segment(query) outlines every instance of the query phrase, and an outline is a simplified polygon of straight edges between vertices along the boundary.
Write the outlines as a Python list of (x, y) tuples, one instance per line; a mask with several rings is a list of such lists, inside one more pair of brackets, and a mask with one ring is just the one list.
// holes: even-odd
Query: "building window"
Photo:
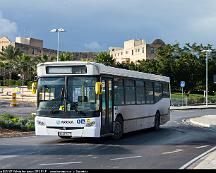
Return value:
[(141, 49), (137, 49), (137, 52), (141, 51), (139, 50)]
[(121, 52), (121, 55), (123, 55), (123, 52)]
[(35, 51), (33, 47), (32, 52), (32, 54), (35, 54)]
[(142, 53), (144, 53), (144, 46), (142, 49)]
[(126, 54), (128, 54), (128, 51), (126, 51)]
[(155, 50), (152, 46), (151, 48), (151, 53), (154, 53), (155, 51)]
[(134, 50), (132, 50), (132, 55), (134, 55)]

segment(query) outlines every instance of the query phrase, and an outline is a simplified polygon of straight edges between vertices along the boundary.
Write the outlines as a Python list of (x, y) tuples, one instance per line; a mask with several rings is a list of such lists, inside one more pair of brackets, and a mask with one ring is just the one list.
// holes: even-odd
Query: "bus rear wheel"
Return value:
[(160, 114), (157, 110), (155, 117), (154, 126), (154, 130), (159, 130), (160, 126)]
[(122, 138), (123, 134), (123, 119), (121, 117), (117, 117), (115, 123), (114, 130), (113, 139), (118, 139)]

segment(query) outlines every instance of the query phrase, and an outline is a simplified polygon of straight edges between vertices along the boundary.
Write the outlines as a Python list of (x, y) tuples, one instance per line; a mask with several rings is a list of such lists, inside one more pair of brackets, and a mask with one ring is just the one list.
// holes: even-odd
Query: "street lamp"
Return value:
[(208, 106), (208, 64), (209, 54), (213, 51), (211, 50), (207, 49), (209, 50), (205, 50), (201, 51), (206, 53), (206, 106)]
[(60, 32), (64, 32), (66, 31), (62, 28), (56, 28), (58, 29), (53, 29), (49, 31), (52, 32), (57, 32), (58, 34), (58, 42), (57, 55), (57, 63), (59, 59), (59, 34)]

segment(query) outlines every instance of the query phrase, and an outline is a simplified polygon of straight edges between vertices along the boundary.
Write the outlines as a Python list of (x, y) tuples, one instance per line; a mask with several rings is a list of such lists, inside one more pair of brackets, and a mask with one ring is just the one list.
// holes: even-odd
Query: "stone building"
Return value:
[(32, 38), (16, 37), (16, 38), (15, 42), (10, 41), (7, 37), (4, 37), (0, 38), (0, 51), (1, 51), (6, 47), (9, 45), (11, 45), (15, 47), (15, 48), (19, 48), (22, 52), (32, 57), (40, 56), (45, 55), (52, 56), (56, 56), (57, 51), (52, 49), (43, 48), (43, 40)]
[[(0, 52), (9, 45), (11, 45), (17, 48), (18, 48), (24, 53), (32, 57), (34, 57), (46, 55), (49, 57), (56, 57), (57, 55), (57, 50), (45, 48), (43, 46), (43, 40), (32, 38), (16, 37), (15, 42), (10, 41), (7, 37), (3, 37), (1, 38), (0, 39)], [(73, 60), (90, 60), (96, 57), (98, 53), (94, 52), (66, 52), (71, 54), (73, 58)], [(62, 51), (60, 51), (60, 55)], [(63, 52), (65, 53), (65, 51)]]
[(125, 63), (134, 62), (134, 63), (140, 60), (154, 59), (155, 57), (155, 50), (160, 47), (165, 45), (165, 43), (160, 39), (155, 39), (151, 44), (147, 44), (144, 40), (129, 40), (124, 42), (124, 46), (123, 48), (117, 47), (110, 47), (109, 50), (110, 56), (111, 56), (117, 61), (115, 62)]

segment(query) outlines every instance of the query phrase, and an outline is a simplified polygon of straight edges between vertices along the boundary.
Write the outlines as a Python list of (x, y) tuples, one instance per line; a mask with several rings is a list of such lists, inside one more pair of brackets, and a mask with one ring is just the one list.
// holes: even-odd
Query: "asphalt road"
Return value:
[(210, 129), (193, 126), (181, 120), (187, 118), (210, 114), (216, 114), (216, 110), (198, 110), (176, 111), (171, 111), (171, 121), (165, 125), (163, 125), (159, 131), (145, 130), (125, 135), (123, 139), (116, 141), (109, 138), (104, 138), (96, 140), (90, 139), (63, 140), (56, 137), (37, 137), (33, 136), (29, 137), (9, 138), (0, 138), (0, 169), (66, 169), (177, 169), (189, 161), (216, 145), (216, 132)]

